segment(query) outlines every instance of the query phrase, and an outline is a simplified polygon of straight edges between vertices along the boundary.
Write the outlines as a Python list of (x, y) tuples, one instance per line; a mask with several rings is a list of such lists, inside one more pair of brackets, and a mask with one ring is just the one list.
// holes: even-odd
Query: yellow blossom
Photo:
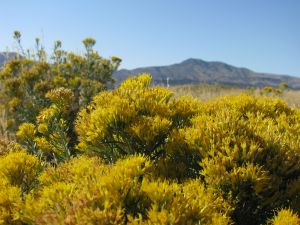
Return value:
[(38, 127), (38, 131), (43, 134), (44, 134), (48, 131), (48, 127), (47, 124), (43, 123), (41, 124), (39, 124)]
[(18, 130), (16, 134), (16, 135), (19, 139), (23, 141), (24, 140), (29, 140), (34, 138), (35, 132), (35, 125), (30, 123), (22, 123), (24, 124), (20, 125)]
[(39, 148), (44, 152), (50, 152), (54, 150), (53, 146), (51, 146), (51, 145), (47, 140), (45, 137), (38, 137), (34, 139), (34, 140)]
[(55, 104), (60, 107), (66, 108), (64, 107), (69, 107), (72, 102), (72, 100), (74, 96), (73, 92), (69, 89), (65, 88), (58, 88), (50, 91), (46, 94), (46, 98), (48, 98)]

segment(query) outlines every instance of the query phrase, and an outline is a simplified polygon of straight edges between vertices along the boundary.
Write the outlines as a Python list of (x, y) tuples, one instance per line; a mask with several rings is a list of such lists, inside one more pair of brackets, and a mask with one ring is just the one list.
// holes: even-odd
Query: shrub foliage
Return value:
[[(86, 105), (94, 95), (106, 88), (107, 84), (113, 82), (112, 74), (118, 67), (121, 61), (118, 57), (111, 57), (111, 59), (106, 59), (100, 56), (93, 48), (95, 40), (91, 38), (87, 38), (82, 40), (87, 52), (83, 55), (78, 55), (71, 52), (66, 52), (61, 48), (62, 44), (60, 41), (55, 42), (54, 50), (51, 56), (47, 60), (46, 53), (40, 45), (37, 38), (37, 49), (35, 55), (18, 55), (13, 60), (9, 60), (1, 70), (0, 75), (1, 83), (3, 87), (1, 91), (2, 100), (8, 113), (9, 125), (9, 130), (16, 130), (19, 125), (24, 122), (34, 122), (36, 117), (42, 109), (50, 105), (51, 95), (47, 97), (46, 93), (56, 88), (68, 88), (73, 94), (72, 108), (70, 109), (72, 112), (71, 117), (74, 118), (79, 108)], [(20, 33), (16, 38), (20, 43)]]

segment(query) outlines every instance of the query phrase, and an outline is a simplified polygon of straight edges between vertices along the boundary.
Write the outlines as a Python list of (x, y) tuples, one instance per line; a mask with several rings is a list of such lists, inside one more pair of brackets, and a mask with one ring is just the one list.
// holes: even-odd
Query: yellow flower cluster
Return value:
[(95, 97), (93, 102), (79, 113), (76, 123), (76, 130), (79, 136), (80, 142), (78, 146), (80, 148), (84, 146), (84, 149), (79, 149), (88, 152), (95, 152), (101, 155), (106, 161), (113, 161), (123, 155), (138, 153), (143, 153), (154, 158), (164, 155), (164, 147), (168, 140), (168, 136), (173, 129), (177, 129), (178, 127), (187, 125), (192, 117), (198, 113), (199, 103), (190, 98), (172, 99), (173, 94), (170, 90), (159, 87), (150, 87), (151, 76), (147, 74), (142, 74), (137, 77), (130, 78), (122, 83), (118, 89), (101, 93)]
[(34, 138), (34, 141), (37, 145), (40, 150), (45, 153), (50, 153), (54, 151), (55, 151), (55, 149), (48, 141), (45, 137), (38, 137)]
[(46, 93), (45, 97), (51, 100), (51, 102), (57, 106), (58, 107), (64, 110), (69, 109), (72, 103), (74, 96), (73, 92), (69, 89), (63, 88), (56, 88), (58, 89), (54, 89)]
[(3, 225), (10, 225), (21, 224), (21, 222), (16, 215), (17, 215), (19, 208), (16, 206), (21, 205), (21, 200), (20, 195), (21, 197), (21, 192), (20, 188), (1, 183), (2, 182), (0, 179), (0, 224)]
[[(210, 224), (221, 225), (229, 224), (230, 220), (227, 215), (230, 211), (223, 199), (206, 190), (200, 180), (190, 181), (182, 184), (166, 181), (153, 180), (151, 174), (152, 163), (143, 156), (135, 155), (119, 161), (114, 165), (105, 165), (98, 157), (90, 158), (83, 156), (71, 160), (61, 164), (56, 168), (50, 166), (39, 176), (36, 188), (21, 198), (22, 193), (19, 188), (2, 182), (0, 186), (6, 188), (0, 190), (0, 224), (108, 224)], [(22, 158), (27, 157), (23, 154)]]
[(33, 139), (33, 138), (35, 134), (35, 125), (30, 123), (23, 123), (19, 128), (16, 134), (16, 135), (21, 141)]
[(20, 143), (22, 144), (27, 151), (38, 155), (46, 161), (52, 161), (52, 163), (58, 163), (58, 161), (62, 161), (70, 157), (71, 153), (69, 147), (70, 138), (67, 132), (68, 127), (67, 122), (64, 118), (69, 116), (65, 110), (67, 108), (58, 107), (55, 105), (51, 105), (51, 106), (42, 110), (39, 114), (36, 119), (37, 127), (32, 124), (28, 123), (24, 123), (20, 125), (19, 129), (16, 134)]
[(1, 179), (5, 180), (9, 183), (7, 184), (18, 186), (20, 187), (25, 185), (27, 187), (25, 188), (30, 188), (33, 183), (37, 178), (37, 175), (41, 165), (39, 161), (36, 156), (30, 155), (24, 151), (17, 151), (15, 152), (11, 152), (5, 155), (0, 157), (0, 175)]
[(292, 210), (288, 209), (281, 209), (283, 210), (279, 210), (276, 216), (269, 221), (269, 224), (274, 225), (283, 225), (287, 224), (292, 225), (296, 225), (300, 224), (300, 217), (299, 217), (296, 212), (295, 214)]
[[(160, 117), (161, 116), (148, 117), (150, 116), (145, 116), (140, 118), (133, 122), (133, 124), (129, 127), (129, 131), (132, 135), (137, 137), (138, 139), (142, 140), (147, 143), (151, 143), (154, 144), (158, 141), (156, 139), (166, 135), (169, 131), (171, 128), (172, 123), (168, 119)], [(152, 134), (157, 134), (155, 135)]]

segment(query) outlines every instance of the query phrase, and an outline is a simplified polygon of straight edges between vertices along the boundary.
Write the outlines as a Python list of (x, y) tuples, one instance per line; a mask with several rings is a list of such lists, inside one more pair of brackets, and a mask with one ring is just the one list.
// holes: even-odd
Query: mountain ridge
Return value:
[[(202, 84), (222, 85), (231, 86), (237, 86), (243, 88), (253, 87), (260, 88), (267, 86), (277, 87), (280, 83), (285, 82), (292, 89), (300, 89), (300, 77), (268, 73), (254, 72), (254, 71), (244, 67), (238, 67), (219, 61), (207, 61), (200, 59), (190, 58), (181, 62), (165, 66), (154, 66), (142, 67), (130, 70), (124, 69), (119, 70), (114, 73), (113, 76), (116, 80), (117, 85), (128, 77), (142, 73), (149, 73), (152, 75), (154, 84), (163, 85), (175, 85)], [(18, 53), (12, 52), (4, 53), (0, 51), (0, 66), (3, 65), (6, 60), (11, 58)]]
[(300, 89), (300, 78), (294, 76), (277, 74), (256, 72), (244, 67), (236, 67), (220, 61), (205, 61), (201, 59), (190, 58), (181, 62), (165, 66), (155, 66), (143, 67), (130, 70), (124, 69), (118, 70), (113, 74), (117, 84), (129, 77), (141, 73), (150, 73), (152, 76), (155, 84), (166, 85), (168, 80), (169, 85), (176, 85), (197, 84), (202, 83), (209, 84), (233, 86), (237, 86), (245, 88), (250, 87), (256, 87), (261, 88), (265, 86), (270, 86), (277, 87), (281, 82), (285, 82), (293, 89)]

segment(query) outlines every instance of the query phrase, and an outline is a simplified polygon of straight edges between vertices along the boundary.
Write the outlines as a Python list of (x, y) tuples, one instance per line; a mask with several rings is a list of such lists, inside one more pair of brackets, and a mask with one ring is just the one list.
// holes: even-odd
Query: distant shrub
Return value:
[(283, 82), (281, 82), (278, 86), (277, 88), (268, 86), (266, 86), (258, 92), (261, 94), (259, 95), (279, 96), (282, 95), (286, 88), (287, 90), (288, 86), (287, 83)]
[[(79, 108), (86, 105), (94, 95), (106, 88), (107, 84), (113, 82), (112, 74), (118, 67), (121, 61), (117, 56), (110, 59), (105, 59), (92, 49), (96, 41), (90, 38), (83, 40), (86, 50), (86, 54), (82, 56), (62, 50), (60, 41), (55, 42), (54, 51), (50, 59), (48, 59), (45, 51), (38, 38), (36, 41), (36, 52), (33, 56), (29, 50), (27, 55), (22, 47), (21, 53), (11, 60), (6, 63), (0, 72), (0, 77), (3, 88), (1, 92), (2, 99), (8, 111), (8, 118), (11, 131), (15, 131), (20, 124), (24, 122), (34, 123), (36, 117), (42, 109), (49, 106), (50, 102), (45, 95), (50, 90), (63, 87), (71, 90), (74, 97), (72, 100), (72, 118), (74, 118)], [(16, 31), (14, 37), (20, 45), (21, 39), (21, 34)]]

